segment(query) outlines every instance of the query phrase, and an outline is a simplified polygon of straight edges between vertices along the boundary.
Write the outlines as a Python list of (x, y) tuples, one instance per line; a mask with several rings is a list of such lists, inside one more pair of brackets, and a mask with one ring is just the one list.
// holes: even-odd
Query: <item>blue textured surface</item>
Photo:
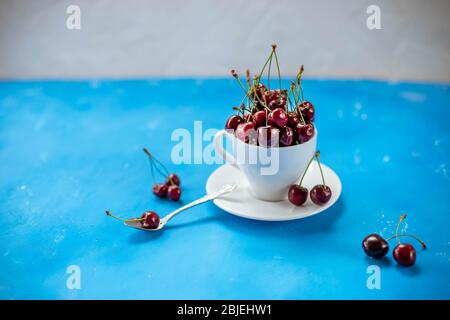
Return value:
[[(35, 82), (0, 82), (0, 299), (33, 298), (68, 299), (105, 298), (257, 298), (313, 299), (318, 298), (401, 298), (450, 298), (450, 204), (450, 162), (450, 90), (448, 85), (433, 85), (363, 81), (305, 81), (305, 94), (318, 108), (319, 147), (322, 152), (322, 160), (340, 175), (343, 185), (343, 195), (334, 207), (319, 215), (294, 222), (268, 223), (245, 220), (225, 213), (210, 203), (193, 209), (171, 221), (170, 228), (156, 235), (130, 229), (105, 216), (104, 210), (109, 208), (125, 216), (135, 216), (149, 208), (163, 214), (180, 205), (152, 197), (148, 162), (140, 147), (146, 146), (182, 178), (184, 203), (203, 195), (207, 178), (217, 165), (175, 165), (170, 163), (171, 133), (176, 127), (192, 130), (194, 120), (203, 120), (203, 128), (221, 128), (233, 105), (240, 101), (241, 91), (232, 80), (142, 80), (136, 81)], [(418, 251), (417, 265), (411, 268), (399, 268), (391, 258), (380, 261), (367, 259), (361, 249), (361, 240), (367, 233), (382, 232), (385, 236), (392, 235), (398, 215), (408, 212), (407, 231), (416, 233), (428, 243), (430, 250)], [(66, 286), (66, 268), (73, 263), (81, 268), (81, 290), (69, 290)], [(366, 267), (372, 264), (381, 266), (381, 290), (368, 290)]]

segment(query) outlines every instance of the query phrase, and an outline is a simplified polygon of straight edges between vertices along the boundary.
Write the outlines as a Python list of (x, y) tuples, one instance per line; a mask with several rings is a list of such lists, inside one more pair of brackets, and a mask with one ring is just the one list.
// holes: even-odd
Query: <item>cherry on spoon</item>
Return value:
[(220, 196), (233, 191), (236, 187), (236, 184), (232, 185), (226, 185), (218, 191), (204, 196), (168, 214), (159, 220), (159, 225), (154, 228), (147, 228), (143, 227), (141, 222), (143, 218), (126, 219), (122, 219), (113, 215), (110, 211), (106, 211), (107, 215), (119, 220), (123, 222), (126, 226), (145, 231), (158, 231), (164, 228), (168, 221), (174, 217), (174, 216), (183, 211), (200, 204), (214, 199)]

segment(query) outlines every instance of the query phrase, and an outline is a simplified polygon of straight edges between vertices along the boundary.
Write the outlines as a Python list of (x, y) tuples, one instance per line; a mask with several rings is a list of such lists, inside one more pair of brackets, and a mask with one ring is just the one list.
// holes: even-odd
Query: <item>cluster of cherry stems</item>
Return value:
[[(300, 68), (295, 79), (291, 82), (289, 90), (282, 89), (281, 78), (276, 49), (276, 45), (272, 45), (272, 50), (259, 75), (251, 77), (249, 69), (246, 73), (246, 87), (243, 83), (235, 70), (230, 71), (232, 75), (245, 93), (239, 107), (232, 107), (238, 113), (228, 118), (224, 128), (233, 132), (237, 138), (249, 144), (259, 145), (265, 147), (286, 147), (307, 142), (314, 136), (314, 127), (315, 109), (312, 103), (303, 99), (302, 78), (304, 67)], [(279, 89), (270, 89), (272, 59), (275, 59), (278, 72)], [(259, 81), (268, 65), (268, 73), (267, 87)]]

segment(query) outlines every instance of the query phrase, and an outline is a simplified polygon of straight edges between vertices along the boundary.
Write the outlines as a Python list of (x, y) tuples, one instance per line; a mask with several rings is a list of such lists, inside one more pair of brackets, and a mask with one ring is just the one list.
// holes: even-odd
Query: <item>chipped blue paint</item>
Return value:
[[(305, 95), (317, 105), (322, 159), (340, 175), (343, 183), (343, 196), (334, 207), (320, 215), (296, 222), (270, 223), (250, 221), (231, 216), (210, 204), (194, 208), (189, 214), (179, 216), (163, 234), (148, 234), (125, 228), (103, 214), (107, 208), (126, 216), (136, 215), (149, 208), (162, 214), (173, 210), (178, 204), (156, 199), (150, 193), (150, 174), (147, 160), (140, 149), (145, 145), (182, 178), (184, 203), (201, 196), (208, 176), (216, 165), (170, 165), (171, 133), (176, 127), (192, 130), (194, 120), (203, 120), (203, 128), (221, 128), (233, 105), (242, 99), (240, 90), (232, 80), (165, 80), (151, 79), (135, 81), (0, 82), (0, 299), (35, 298), (58, 299), (121, 298), (285, 298), (289, 299), (346, 298), (450, 298), (450, 206), (448, 198), (450, 187), (448, 168), (450, 159), (450, 93), (448, 85), (359, 81), (305, 81)], [(418, 264), (411, 269), (400, 268), (390, 259), (373, 261), (365, 257), (360, 247), (361, 239), (368, 233), (381, 232), (386, 236), (392, 235), (398, 215), (408, 212), (407, 229), (428, 241), (429, 250), (418, 253)], [(371, 263), (381, 266), (381, 290), (368, 290), (366, 269)], [(71, 265), (79, 265), (81, 272), (81, 290), (68, 290), (66, 269)]]

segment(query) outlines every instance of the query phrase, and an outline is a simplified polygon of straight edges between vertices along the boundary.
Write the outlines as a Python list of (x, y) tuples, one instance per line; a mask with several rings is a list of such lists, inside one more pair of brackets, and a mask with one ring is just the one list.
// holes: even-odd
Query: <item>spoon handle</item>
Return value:
[(221, 189), (219, 191), (208, 194), (182, 207), (172, 212), (161, 219), (161, 224), (165, 224), (176, 215), (181, 212), (185, 210), (200, 204), (214, 199), (222, 195), (230, 192), (234, 190), (236, 186), (236, 184), (232, 185), (226, 185)]

